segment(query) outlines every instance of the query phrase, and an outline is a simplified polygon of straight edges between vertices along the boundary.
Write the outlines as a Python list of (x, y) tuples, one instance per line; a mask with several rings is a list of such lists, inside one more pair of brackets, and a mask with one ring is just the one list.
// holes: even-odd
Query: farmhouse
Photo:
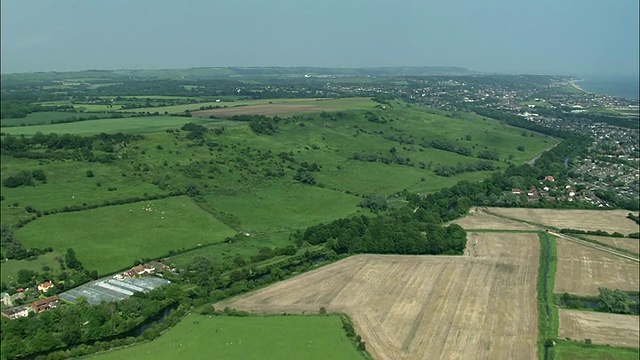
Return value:
[(59, 305), (59, 301), (57, 297), (58, 296), (52, 296), (47, 298), (35, 301), (31, 304), (31, 310), (37, 313), (41, 313), (42, 312), (50, 309), (55, 308)]
[(9, 319), (14, 319), (28, 316), (30, 310), (28, 307), (24, 306), (20, 306), (2, 311), (1, 315)]

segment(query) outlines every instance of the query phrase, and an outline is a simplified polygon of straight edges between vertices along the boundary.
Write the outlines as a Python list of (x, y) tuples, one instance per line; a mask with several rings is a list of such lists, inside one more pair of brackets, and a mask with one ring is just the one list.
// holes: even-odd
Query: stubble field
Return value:
[(562, 294), (566, 292), (572, 294), (583, 296), (598, 295), (598, 287), (636, 291), (640, 285), (640, 264), (636, 261), (624, 258), (599, 250), (575, 243), (558, 237), (557, 242), (558, 261), (554, 292)]
[(583, 341), (590, 338), (594, 344), (611, 345), (625, 347), (632, 347), (636, 348), (640, 347), (640, 326), (639, 317), (634, 315), (624, 315), (564, 309), (560, 311), (560, 323), (559, 334), (561, 338), (568, 338), (579, 341)]
[(601, 230), (609, 232), (619, 232), (625, 234), (638, 232), (638, 225), (633, 221), (625, 217), (630, 212), (626, 210), (566, 210), (544, 209), (509, 208), (488, 208), (491, 213), (554, 227), (561, 229), (568, 228), (583, 230)]
[(536, 231), (536, 227), (532, 225), (504, 218), (487, 213), (483, 211), (472, 208), (467, 216), (453, 221), (467, 230), (515, 230)]
[(469, 235), (468, 250), (464, 257), (432, 256), (363, 255), (355, 256), (240, 297), (215, 304), (216, 308), (230, 307), (264, 314), (318, 312), (322, 306), (329, 312), (343, 312), (351, 317), (358, 332), (366, 343), (368, 351), (377, 359), (407, 359), (428, 358), (435, 353), (446, 359), (488, 358), (497, 359), (537, 359), (537, 323), (536, 288), (538, 261), (539, 243), (535, 234), (474, 234)]
[(603, 236), (589, 236), (589, 238), (593, 239), (601, 243), (606, 244), (613, 247), (626, 250), (631, 252), (635, 254), (640, 254), (640, 240), (637, 239), (627, 238), (605, 237)]

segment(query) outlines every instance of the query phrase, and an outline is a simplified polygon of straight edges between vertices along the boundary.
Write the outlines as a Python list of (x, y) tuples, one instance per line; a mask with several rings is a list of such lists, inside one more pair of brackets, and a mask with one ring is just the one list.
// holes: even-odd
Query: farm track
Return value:
[(550, 234), (560, 238), (592, 248), (598, 250), (606, 252), (614, 255), (620, 257), (637, 262), (640, 262), (639, 258), (619, 251), (615, 249), (601, 245), (600, 245), (564, 234), (557, 233), (549, 231)]

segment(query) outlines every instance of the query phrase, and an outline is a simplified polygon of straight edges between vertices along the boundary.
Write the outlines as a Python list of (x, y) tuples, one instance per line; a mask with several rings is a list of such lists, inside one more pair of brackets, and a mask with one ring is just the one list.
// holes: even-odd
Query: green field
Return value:
[(11, 281), (15, 281), (18, 277), (18, 271), (22, 269), (34, 271), (40, 273), (45, 273), (43, 270), (43, 266), (49, 266), (52, 272), (55, 273), (59, 268), (59, 263), (54, 258), (61, 256), (60, 253), (54, 251), (40, 256), (36, 259), (32, 260), (5, 260), (0, 263), (1, 276), (0, 281), (4, 282), (8, 285)]
[(356, 97), (354, 98), (326, 99), (272, 99), (250, 100), (237, 100), (230, 102), (206, 102), (200, 103), (159, 107), (155, 107), (132, 109), (126, 111), (141, 112), (154, 112), (174, 114), (181, 113), (188, 111), (196, 111), (203, 107), (211, 106), (230, 107), (275, 104), (304, 105), (311, 105), (315, 107), (324, 108), (328, 110), (363, 110), (372, 109), (378, 104), (367, 98)]
[(152, 342), (88, 357), (101, 360), (118, 359), (148, 359), (152, 360), (203, 359), (235, 360), (240, 359), (317, 360), (334, 359), (363, 359), (343, 331), (340, 316), (292, 316), (244, 317), (208, 316), (189, 314), (173, 328)]
[(233, 236), (235, 232), (201, 209), (188, 196), (177, 197), (131, 204), (112, 206), (78, 212), (49, 215), (30, 223), (16, 232), (26, 247), (36, 247), (40, 248), (50, 246), (56, 251), (63, 253), (69, 248), (73, 248), (85, 268), (98, 271), (102, 275), (120, 270), (133, 265), (133, 260), (143, 258), (154, 258), (166, 255), (169, 251), (222, 241), (229, 236)]
[(190, 122), (203, 124), (216, 122), (213, 120), (182, 117), (164, 116), (146, 116), (142, 117), (105, 119), (48, 125), (37, 125), (25, 127), (15, 127), (3, 128), (2, 131), (8, 134), (17, 135), (21, 134), (28, 135), (33, 135), (39, 132), (46, 134), (52, 133), (63, 134), (81, 134), (86, 135), (91, 134), (123, 132), (124, 133), (146, 133), (164, 130), (168, 128), (176, 128)]
[(1, 124), (3, 126), (19, 126), (46, 125), (51, 124), (52, 121), (57, 121), (75, 119), (82, 117), (95, 116), (100, 116), (97, 114), (88, 114), (68, 112), (56, 112), (52, 111), (50, 112), (37, 112), (28, 114), (25, 118), (10, 118), (2, 119)]
[(221, 195), (211, 194), (204, 198), (218, 210), (232, 214), (237, 217), (241, 224), (242, 230), (251, 233), (261, 232), (276, 233), (294, 229), (304, 229), (310, 226), (350, 215), (358, 210), (356, 206), (362, 199), (355, 196), (331, 190), (297, 184), (281, 184), (277, 183), (269, 186), (257, 188), (247, 192), (242, 192), (232, 195)]
[[(80, 206), (166, 193), (195, 185), (199, 191), (199, 202), (210, 214), (197, 207), (188, 199), (189, 211), (194, 213), (193, 219), (172, 225), (180, 234), (170, 233), (168, 227), (127, 213), (129, 206), (112, 206), (94, 210), (43, 216), (18, 231), (16, 236), (28, 247), (51, 247), (62, 253), (73, 246), (86, 268), (105, 274), (131, 265), (135, 259), (163, 256), (169, 251), (215, 242), (241, 231), (252, 235), (244, 242), (227, 247), (215, 246), (201, 249), (203, 254), (217, 261), (225, 261), (230, 257), (255, 255), (261, 246), (273, 247), (290, 245), (289, 234), (316, 224), (356, 214), (369, 214), (356, 206), (365, 194), (390, 196), (404, 189), (421, 193), (433, 192), (462, 180), (482, 180), (492, 172), (469, 172), (447, 177), (436, 175), (433, 170), (437, 166), (477, 162), (479, 151), (492, 150), (499, 153), (499, 160), (492, 162), (497, 172), (512, 163), (522, 164), (558, 141), (471, 114), (440, 111), (395, 102), (384, 111), (366, 97), (323, 100), (289, 99), (250, 101), (235, 101), (234, 105), (275, 102), (312, 103), (319, 107), (343, 110), (300, 116), (281, 121), (275, 135), (255, 134), (246, 123), (192, 118), (161, 116), (86, 121), (64, 124), (8, 128), (7, 131), (89, 134), (121, 132), (143, 133), (143, 138), (115, 148), (113, 162), (103, 163), (76, 160), (30, 159), (2, 156), (2, 180), (25, 171), (43, 170), (47, 178), (46, 183), (36, 182), (34, 186), (2, 187), (2, 223), (11, 224), (35, 216), (25, 210), (29, 206), (44, 213), (70, 206)], [(188, 139), (188, 131), (175, 131), (188, 122), (199, 122), (222, 132), (208, 131), (203, 140)], [(445, 139), (457, 146), (469, 148), (473, 157), (421, 145), (435, 139)], [(355, 153), (389, 155), (408, 160), (406, 164), (361, 161), (352, 159)], [(318, 167), (312, 172), (316, 184), (303, 184), (295, 180), (296, 174), (310, 165)], [(203, 218), (223, 235), (209, 239), (206, 231), (199, 230)], [(190, 255), (181, 256), (179, 263), (186, 264)], [(367, 121), (373, 113), (379, 121)], [(156, 234), (161, 234), (163, 240), (158, 245)], [(72, 155), (75, 150), (63, 150)]]
[(607, 346), (587, 344), (578, 343), (570, 341), (559, 341), (554, 348), (555, 359), (560, 360), (636, 360), (640, 358), (640, 350), (636, 349), (619, 348)]

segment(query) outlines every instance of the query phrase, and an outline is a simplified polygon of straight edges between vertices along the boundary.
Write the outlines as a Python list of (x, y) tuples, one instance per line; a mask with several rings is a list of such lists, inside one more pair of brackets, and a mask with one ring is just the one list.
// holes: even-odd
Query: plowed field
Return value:
[(633, 291), (637, 291), (640, 284), (640, 263), (563, 239), (558, 237), (557, 242), (558, 259), (554, 293), (568, 293), (578, 295), (598, 295), (598, 287)]
[(586, 339), (591, 339), (593, 343), (598, 344), (640, 348), (640, 317), (633, 315), (624, 315), (572, 310), (560, 310), (560, 325), (559, 334), (561, 338), (569, 338), (574, 340), (583, 341)]
[(261, 290), (217, 304), (216, 309), (226, 306), (261, 313), (289, 313), (318, 312), (321, 306), (329, 312), (345, 312), (351, 317), (369, 352), (377, 359), (426, 359), (430, 358), (453, 359), (483, 358), (490, 359), (537, 359), (537, 321), (536, 292), (539, 246), (538, 236), (531, 234), (471, 233), (465, 256), (430, 256), (366, 255), (354, 256), (322, 268), (273, 285)]

